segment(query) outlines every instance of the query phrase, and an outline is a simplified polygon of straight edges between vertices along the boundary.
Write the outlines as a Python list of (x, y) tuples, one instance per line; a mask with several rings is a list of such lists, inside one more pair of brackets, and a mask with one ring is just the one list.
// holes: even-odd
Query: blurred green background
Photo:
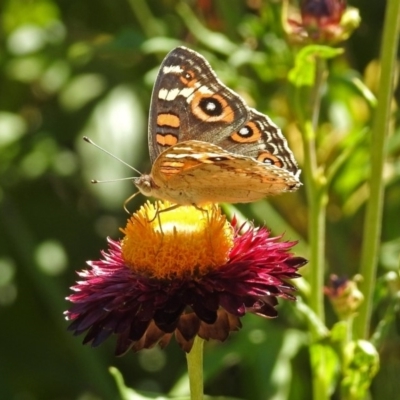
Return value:
[[(169, 49), (182, 44), (199, 51), (208, 59), (224, 82), (245, 97), (249, 104), (266, 113), (282, 127), (300, 164), (302, 159), (301, 139), (291, 112), (291, 89), (286, 80), (297, 48), (286, 40), (281, 23), (281, 3), (276, 0), (199, 0), (195, 1), (145, 0), (3, 0), (0, 6), (0, 291), (0, 399), (30, 400), (43, 399), (118, 399), (116, 387), (107, 369), (112, 364), (121, 370), (128, 386), (143, 390), (180, 393), (180, 380), (185, 372), (185, 356), (173, 340), (165, 350), (153, 349), (115, 359), (113, 337), (98, 349), (80, 345), (83, 337), (74, 337), (66, 331), (68, 324), (61, 313), (69, 306), (65, 299), (77, 277), (75, 271), (85, 267), (85, 260), (98, 258), (108, 236), (118, 238), (127, 218), (121, 204), (136, 190), (129, 181), (96, 185), (90, 185), (90, 179), (112, 179), (132, 176), (131, 170), (81, 140), (85, 134), (111, 152), (143, 172), (150, 170), (147, 142), (147, 117), (152, 87), (160, 63)], [(327, 258), (331, 273), (350, 276), (357, 272), (366, 193), (364, 182), (368, 172), (368, 128), (371, 118), (371, 108), (353, 83), (361, 80), (374, 92), (377, 77), (375, 60), (378, 56), (385, 2), (380, 0), (349, 2), (360, 9), (363, 24), (344, 45), (345, 55), (332, 61), (329, 85), (322, 104), (320, 152), (321, 163), (329, 163), (339, 155), (346, 143), (358, 141), (357, 150), (335, 179), (328, 209)], [(249, 316), (244, 318), (244, 328), (223, 344), (207, 343), (205, 358), (206, 394), (235, 396), (250, 400), (311, 398), (306, 322), (291, 304), (281, 304), (279, 319), (268, 321)], [(250, 219), (266, 224), (276, 233), (286, 232), (286, 239), (301, 239), (296, 251), (307, 257), (307, 206), (302, 188), (298, 193), (284, 195), (267, 202), (241, 206), (240, 210)], [(381, 274), (398, 268), (400, 241), (399, 128), (390, 141), (385, 210), (382, 238), (385, 248), (381, 261)], [(375, 398), (389, 398), (399, 392), (400, 354), (399, 339), (391, 329), (381, 351), (382, 367), (372, 387)], [(134, 211), (145, 199), (139, 195), (129, 206)], [(328, 321), (334, 322), (333, 314), (328, 307)], [(376, 321), (380, 318), (377, 304)]]

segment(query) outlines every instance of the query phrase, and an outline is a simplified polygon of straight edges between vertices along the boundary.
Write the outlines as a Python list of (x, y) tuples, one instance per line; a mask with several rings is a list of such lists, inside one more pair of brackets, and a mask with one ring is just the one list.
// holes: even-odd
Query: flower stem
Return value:
[(298, 97), (298, 103), (297, 108), (301, 110), (299, 114), (303, 116), (301, 129), (303, 133), (304, 154), (305, 185), (309, 210), (308, 220), (309, 232), (310, 258), (310, 280), (311, 292), (309, 302), (310, 307), (321, 321), (324, 322), (323, 286), (324, 272), (325, 242), (325, 221), (327, 197), (326, 190), (326, 179), (323, 174), (323, 172), (318, 166), (316, 152), (316, 134), (318, 122), (322, 87), (324, 82), (325, 66), (324, 60), (316, 59), (316, 73), (314, 91), (311, 97), (311, 112), (308, 114), (303, 105), (305, 100)]
[[(324, 60), (317, 58), (314, 90), (310, 98), (310, 110), (304, 109), (304, 100), (298, 88), (296, 99), (296, 107), (301, 123), (301, 130), (303, 134), (305, 185), (309, 209), (308, 220), (310, 255), (310, 276), (309, 280), (311, 288), (309, 302), (310, 307), (322, 324), (324, 323), (324, 313), (323, 290), (325, 248), (326, 212), (327, 197), (326, 186), (326, 180), (322, 170), (317, 166), (316, 137), (321, 98), (321, 93), (326, 71)], [(313, 366), (313, 398), (322, 400), (328, 398), (328, 385), (325, 372), (325, 358), (313, 345), (310, 349), (310, 355)], [(318, 335), (313, 335), (313, 342), (319, 341)]]
[(363, 277), (360, 287), (365, 299), (359, 310), (359, 315), (354, 325), (356, 336), (360, 338), (367, 338), (369, 334), (369, 329), (371, 314), (379, 247), (381, 232), (381, 225), (384, 191), (383, 170), (387, 144), (388, 133), (391, 121), (390, 115), (394, 84), (394, 77), (396, 70), (396, 55), (398, 47), (400, 23), (400, 0), (389, 0), (387, 4), (380, 59), (381, 67), (377, 106), (374, 118), (371, 142), (371, 165), (370, 188), (370, 195), (367, 207), (362, 248), (360, 272)]
[(142, 0), (128, 0), (128, 4), (129, 4), (135, 17), (136, 17), (137, 21), (143, 32), (147, 37), (151, 38), (162, 34), (162, 30), (160, 24), (152, 14), (150, 9), (146, 1)]
[(204, 340), (197, 336), (196, 336), (194, 340), (193, 346), (190, 352), (186, 356), (187, 360), (188, 370), (190, 389), (190, 400), (203, 400), (203, 348)]

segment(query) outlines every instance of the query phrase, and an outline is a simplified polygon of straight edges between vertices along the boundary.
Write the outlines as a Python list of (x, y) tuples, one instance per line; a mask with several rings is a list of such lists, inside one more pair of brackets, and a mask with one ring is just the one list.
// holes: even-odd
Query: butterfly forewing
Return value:
[(218, 143), (222, 141), (246, 122), (249, 116), (249, 110), (242, 98), (223, 84), (217, 77), (207, 61), (198, 53), (183, 47), (178, 47), (170, 52), (163, 61), (154, 86), (150, 110), (149, 123), (149, 144), (151, 161), (154, 162), (157, 155), (169, 147), (179, 142), (193, 139), (213, 143)]

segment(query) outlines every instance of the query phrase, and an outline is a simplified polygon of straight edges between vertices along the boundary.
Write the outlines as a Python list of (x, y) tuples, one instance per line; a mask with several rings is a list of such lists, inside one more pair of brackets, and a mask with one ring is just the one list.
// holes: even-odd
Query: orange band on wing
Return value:
[(175, 145), (178, 141), (177, 137), (175, 135), (171, 134), (157, 134), (156, 137), (156, 141), (158, 145), (168, 147)]
[(157, 125), (160, 126), (168, 126), (174, 128), (179, 128), (180, 124), (180, 120), (179, 117), (173, 114), (167, 113), (163, 113), (165, 114), (158, 114), (157, 119)]
[(283, 164), (281, 160), (272, 154), (268, 152), (263, 152), (258, 155), (257, 160), (262, 163), (274, 165), (281, 168), (283, 167)]
[(164, 161), (160, 166), (159, 172), (164, 174), (167, 175), (174, 175), (179, 173), (184, 165), (184, 163), (179, 161), (172, 161), (170, 162)]
[(189, 158), (185, 158), (181, 160), (163, 160), (163, 161), (159, 166), (159, 171), (164, 174), (167, 175), (174, 175), (190, 169), (198, 166), (202, 164), (202, 163), (197, 160)]

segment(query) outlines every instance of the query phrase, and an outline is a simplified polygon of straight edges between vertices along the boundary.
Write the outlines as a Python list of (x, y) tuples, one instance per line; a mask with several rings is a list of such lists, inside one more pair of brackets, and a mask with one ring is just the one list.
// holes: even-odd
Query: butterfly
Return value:
[(247, 106), (242, 98), (219, 80), (207, 60), (200, 54), (185, 47), (177, 47), (168, 54), (162, 63), (153, 90), (149, 115), (148, 142), (152, 166), (151, 173), (134, 179), (134, 183), (142, 194), (169, 201), (178, 205), (197, 205), (222, 202), (235, 203), (246, 203), (256, 201), (267, 196), (297, 190), (301, 184), (299, 180), (300, 170), (285, 138), (278, 127), (265, 115)]

